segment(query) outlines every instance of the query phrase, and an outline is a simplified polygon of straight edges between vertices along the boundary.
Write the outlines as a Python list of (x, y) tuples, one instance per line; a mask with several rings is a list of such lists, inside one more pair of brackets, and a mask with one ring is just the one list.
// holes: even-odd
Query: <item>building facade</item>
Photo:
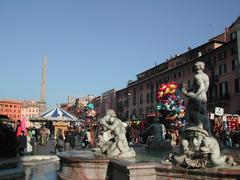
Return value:
[(15, 121), (20, 120), (21, 116), (21, 110), (23, 102), (18, 100), (1, 99), (0, 102), (0, 115), (4, 115), (8, 117), (10, 119)]
[(98, 96), (93, 99), (92, 102), (93, 103), (95, 107), (95, 111), (97, 112), (97, 118), (99, 118), (103, 117), (108, 109), (112, 109), (116, 111), (115, 105), (116, 103), (116, 99), (115, 97), (116, 93), (115, 89), (110, 89), (112, 90), (109, 90), (101, 94), (103, 95), (99, 96)]
[[(230, 27), (226, 28), (223, 33), (211, 39), (206, 43), (193, 49), (189, 47), (187, 52), (176, 56), (167, 60), (163, 63), (156, 66), (137, 75), (137, 81), (129, 81), (127, 87), (116, 92), (116, 110), (119, 117), (126, 120), (129, 119), (144, 119), (148, 113), (154, 112), (156, 110), (157, 102), (155, 97), (160, 84), (165, 82), (174, 81), (180, 84), (184, 82), (188, 85), (188, 88), (191, 89), (194, 73), (192, 72), (192, 68), (195, 62), (200, 61), (206, 62), (205, 72), (209, 75), (210, 83), (208, 94), (208, 109), (210, 112), (214, 112), (215, 107), (223, 107), (226, 113), (234, 114), (236, 113), (240, 114), (240, 65), (239, 61), (240, 59), (239, 55), (240, 43), (240, 17)], [(187, 100), (182, 94), (181, 96), (187, 103)]]
[(32, 101), (23, 101), (22, 107), (21, 110), (21, 117), (23, 117), (27, 119), (27, 120), (31, 118), (39, 115), (40, 113), (40, 108), (38, 104), (35, 100), (30, 100)]

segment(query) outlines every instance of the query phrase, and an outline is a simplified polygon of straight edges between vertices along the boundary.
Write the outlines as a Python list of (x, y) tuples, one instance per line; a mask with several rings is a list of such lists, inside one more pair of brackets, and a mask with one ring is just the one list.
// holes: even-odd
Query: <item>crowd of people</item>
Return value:
[[(44, 126), (40, 128), (29, 128), (23, 129), (21, 125), (21, 121), (19, 120), (15, 123), (4, 121), (0, 121), (0, 142), (1, 146), (0, 151), (0, 157), (10, 157), (23, 156), (26, 154), (33, 154), (34, 148), (34, 144), (38, 143), (37, 144), (41, 146), (46, 146), (50, 138), (56, 138), (55, 139), (55, 151), (62, 151), (66, 148), (66, 144), (69, 145), (68, 149), (81, 148), (93, 148), (97, 146), (97, 142), (99, 137), (99, 132), (100, 130), (97, 123), (81, 123), (80, 127), (69, 128), (64, 132), (60, 129), (56, 132), (55, 137), (51, 134), (49, 129)], [(222, 149), (223, 148), (239, 148), (240, 142), (240, 125), (234, 126), (227, 121), (221, 121), (218, 119), (211, 121), (211, 126), (212, 134), (218, 141)], [(159, 133), (158, 131), (155, 132), (153, 127), (152, 128), (153, 121), (149, 120), (145, 120), (143, 121), (128, 121), (126, 129), (126, 137), (129, 145), (140, 144), (146, 144), (149, 138), (153, 137), (156, 132)], [(170, 128), (166, 126), (166, 127), (159, 129), (163, 129), (161, 133), (163, 134), (164, 140), (170, 141), (172, 145), (179, 145), (179, 142), (181, 142), (182, 134), (184, 131), (184, 126), (179, 126), (175, 128)], [(157, 122), (160, 124), (162, 122)]]

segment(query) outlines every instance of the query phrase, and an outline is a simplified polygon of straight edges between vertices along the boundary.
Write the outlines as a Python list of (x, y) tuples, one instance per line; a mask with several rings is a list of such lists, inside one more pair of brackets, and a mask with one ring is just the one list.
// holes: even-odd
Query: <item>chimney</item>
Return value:
[(224, 42), (227, 42), (228, 31), (228, 27), (226, 27), (224, 33)]

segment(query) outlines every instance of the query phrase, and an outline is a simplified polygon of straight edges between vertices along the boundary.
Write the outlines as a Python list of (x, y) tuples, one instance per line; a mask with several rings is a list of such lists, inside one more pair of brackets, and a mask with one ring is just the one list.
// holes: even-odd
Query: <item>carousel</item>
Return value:
[(76, 117), (67, 112), (59, 107), (56, 107), (43, 113), (38, 116), (34, 117), (33, 116), (30, 120), (33, 124), (33, 126), (38, 127), (44, 126), (50, 129), (51, 134), (53, 134), (55, 138), (57, 134), (57, 132), (62, 131), (63, 133), (69, 129), (72, 126), (78, 123), (79, 121)]

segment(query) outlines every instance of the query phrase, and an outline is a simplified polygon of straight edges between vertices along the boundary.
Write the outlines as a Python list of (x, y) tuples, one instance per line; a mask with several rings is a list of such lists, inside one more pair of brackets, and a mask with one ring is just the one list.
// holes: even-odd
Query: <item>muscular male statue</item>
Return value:
[(188, 110), (188, 119), (193, 122), (194, 125), (201, 128), (205, 129), (209, 134), (211, 134), (210, 129), (210, 122), (207, 116), (207, 93), (209, 86), (209, 79), (208, 75), (203, 72), (204, 70), (205, 64), (202, 62), (196, 62), (194, 65), (193, 70), (195, 74), (193, 82), (193, 88), (191, 92), (187, 91), (186, 86), (184, 83), (181, 86), (181, 90), (184, 95), (188, 97), (189, 97)]

